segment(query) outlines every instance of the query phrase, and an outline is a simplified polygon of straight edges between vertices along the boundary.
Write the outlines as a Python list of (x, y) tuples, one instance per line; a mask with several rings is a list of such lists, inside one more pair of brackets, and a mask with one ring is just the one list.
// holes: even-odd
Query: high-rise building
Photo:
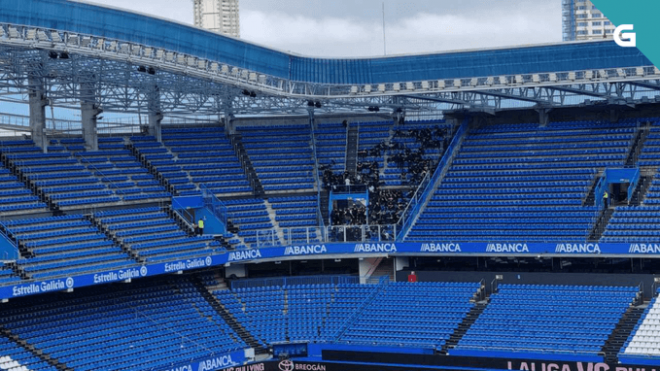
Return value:
[(605, 17), (601, 11), (596, 8), (590, 0), (562, 0), (563, 36), (564, 41), (586, 40), (605, 39), (603, 38), (611, 39), (616, 26)]
[(201, 27), (217, 33), (239, 38), (240, 35), (239, 0), (193, 0), (194, 6), (194, 20), (195, 26)]

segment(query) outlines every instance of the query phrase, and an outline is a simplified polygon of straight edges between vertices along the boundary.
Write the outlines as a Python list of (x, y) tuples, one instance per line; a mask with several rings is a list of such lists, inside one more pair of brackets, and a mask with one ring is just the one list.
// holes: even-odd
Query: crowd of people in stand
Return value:
[[(357, 164), (357, 171), (355, 175), (347, 171), (335, 174), (330, 169), (330, 165), (323, 168), (323, 187), (328, 190), (337, 190), (347, 186), (363, 185), (369, 190), (369, 204), (368, 208), (358, 203), (351, 203), (346, 207), (333, 208), (331, 215), (331, 222), (333, 226), (390, 225), (395, 224), (401, 218), (410, 196), (423, 179), (433, 171), (434, 164), (425, 155), (429, 149), (446, 148), (448, 143), (443, 129), (437, 127), (433, 129), (405, 130), (400, 129), (396, 130), (391, 141), (382, 141), (372, 148), (359, 151), (358, 156), (362, 161)], [(406, 191), (398, 190), (382, 189), (380, 169), (378, 161), (365, 161), (367, 156), (378, 157), (387, 152), (390, 160), (395, 163), (401, 171), (401, 185), (410, 188)], [(415, 149), (407, 148), (400, 138), (414, 138), (417, 145)], [(381, 237), (389, 238), (392, 232), (381, 227)], [(348, 227), (346, 233), (350, 234), (361, 233), (359, 229)]]
[[(378, 162), (374, 161), (375, 162), (363, 163), (358, 163), (357, 168), (357, 173), (354, 175), (347, 171), (336, 174), (330, 170), (331, 165), (320, 166), (320, 170), (324, 172), (322, 178), (323, 187), (327, 190), (336, 190), (340, 187), (364, 185), (372, 191), (380, 186), (380, 175)], [(365, 173), (363, 169), (369, 169), (369, 173)]]

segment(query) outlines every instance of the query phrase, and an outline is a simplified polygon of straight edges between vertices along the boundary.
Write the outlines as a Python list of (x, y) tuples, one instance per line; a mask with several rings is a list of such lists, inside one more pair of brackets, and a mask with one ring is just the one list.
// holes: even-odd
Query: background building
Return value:
[(587, 0), (563, 0), (563, 41), (590, 40), (606, 38), (611, 38), (616, 26), (611, 23), (608, 19), (604, 17), (603, 13), (595, 7), (591, 1)]
[(193, 0), (194, 4), (194, 25), (222, 34), (234, 37), (240, 37), (239, 0)]

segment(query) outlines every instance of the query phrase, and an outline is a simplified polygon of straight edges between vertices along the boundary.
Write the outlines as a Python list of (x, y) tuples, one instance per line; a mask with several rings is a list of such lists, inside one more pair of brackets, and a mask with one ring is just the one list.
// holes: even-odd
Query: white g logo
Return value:
[(613, 38), (616, 44), (622, 47), (636, 47), (636, 32), (623, 32), (626, 31), (634, 31), (634, 25), (630, 24), (622, 24), (617, 27), (614, 31)]

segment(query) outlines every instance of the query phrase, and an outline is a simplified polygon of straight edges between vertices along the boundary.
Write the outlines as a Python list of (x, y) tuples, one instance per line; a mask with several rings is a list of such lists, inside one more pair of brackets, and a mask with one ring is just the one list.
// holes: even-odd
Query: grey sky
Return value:
[[(383, 54), (382, 5), (385, 2), (387, 54), (416, 53), (507, 46), (561, 41), (561, 0), (513, 0), (240, 0), (242, 38), (257, 43), (310, 56), (367, 56)], [(192, 0), (87, 0), (93, 2), (147, 13), (192, 24)]]

